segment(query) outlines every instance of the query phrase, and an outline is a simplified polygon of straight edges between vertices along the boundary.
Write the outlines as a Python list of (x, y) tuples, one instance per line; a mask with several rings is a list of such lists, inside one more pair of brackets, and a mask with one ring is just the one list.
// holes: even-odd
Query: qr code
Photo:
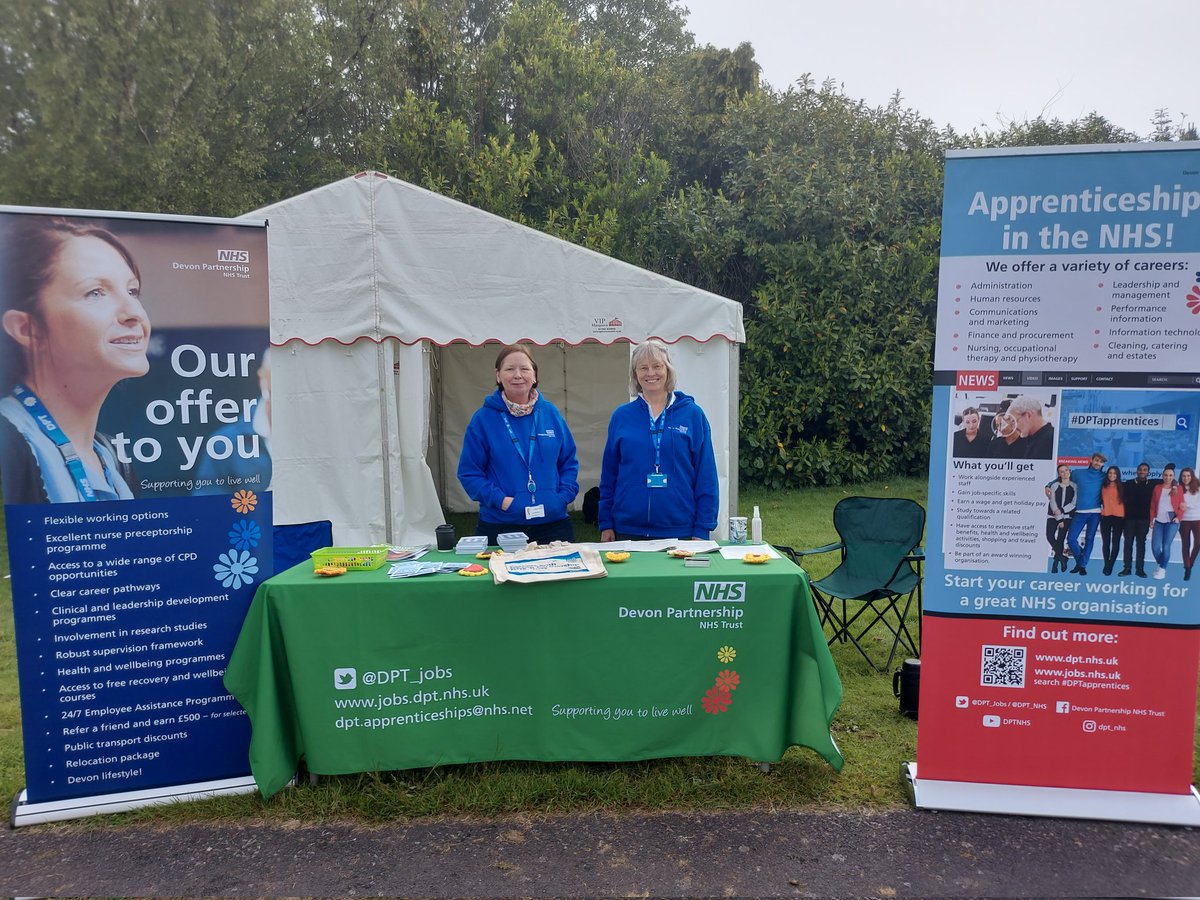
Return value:
[(981, 686), (1024, 688), (1025, 682), (1026, 647), (983, 645), (982, 650)]

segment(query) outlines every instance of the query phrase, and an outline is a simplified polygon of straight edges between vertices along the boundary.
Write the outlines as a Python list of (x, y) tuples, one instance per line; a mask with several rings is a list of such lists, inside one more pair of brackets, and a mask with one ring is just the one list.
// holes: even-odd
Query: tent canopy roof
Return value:
[(531, 341), (535, 344), (640, 341), (654, 336), (671, 344), (683, 338), (745, 342), (740, 304), (642, 269), (376, 172), (365, 172), (249, 213), (244, 218), (268, 218), (271, 232), (286, 232), (286, 240), (270, 240), (272, 280), (272, 343), (397, 339), (408, 345), (427, 340), (437, 344)]

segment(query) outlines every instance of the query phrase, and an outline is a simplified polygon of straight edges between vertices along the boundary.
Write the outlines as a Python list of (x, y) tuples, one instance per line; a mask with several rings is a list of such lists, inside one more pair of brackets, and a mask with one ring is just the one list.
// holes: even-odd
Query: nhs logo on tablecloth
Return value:
[(694, 585), (694, 593), (693, 598), (694, 602), (744, 602), (745, 596), (745, 582), (703, 582), (697, 581)]

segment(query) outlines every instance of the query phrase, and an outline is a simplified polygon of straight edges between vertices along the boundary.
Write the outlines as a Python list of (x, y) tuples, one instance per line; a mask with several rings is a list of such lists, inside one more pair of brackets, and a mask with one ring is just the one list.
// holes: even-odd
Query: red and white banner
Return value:
[(1200, 795), (1192, 785), (1200, 636), (1200, 574), (1192, 571), (1200, 546), (1200, 482), (1196, 477), (1200, 432), (1200, 152), (1195, 143), (955, 152), (947, 158), (934, 375), (918, 755), (909, 775), (917, 805), (937, 808), (1108, 818), (1200, 825)]

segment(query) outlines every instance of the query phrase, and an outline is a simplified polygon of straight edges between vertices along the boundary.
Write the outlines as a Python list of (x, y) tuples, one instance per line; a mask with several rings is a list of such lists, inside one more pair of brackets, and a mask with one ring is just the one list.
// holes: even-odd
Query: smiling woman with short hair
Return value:
[(578, 464), (575, 442), (561, 413), (537, 391), (538, 371), (530, 346), (509, 345), (502, 348), (495, 362), (496, 391), (487, 396), (467, 427), (458, 467), (458, 478), (468, 496), (479, 503), (479, 518), (475, 534), (487, 536), (490, 545), (496, 545), (498, 533), (523, 532), (533, 541), (546, 543), (557, 540), (574, 541), (573, 529), (566, 510), (578, 492)]

